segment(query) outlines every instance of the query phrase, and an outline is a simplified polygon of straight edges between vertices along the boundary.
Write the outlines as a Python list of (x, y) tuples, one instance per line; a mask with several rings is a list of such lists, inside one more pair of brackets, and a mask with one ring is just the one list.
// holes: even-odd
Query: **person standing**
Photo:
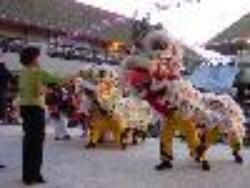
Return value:
[(20, 92), (20, 96), (21, 114), (23, 121), (23, 130), (24, 134), (23, 139), (23, 170), (22, 168), (23, 177), (22, 177), (24, 184), (29, 185), (40, 183), (46, 183), (41, 173), (41, 169), (43, 160), (43, 146), (45, 134), (45, 91), (44, 84), (45, 84), (51, 81), (53, 77), (44, 71), (39, 67), (39, 63), (38, 59), (40, 55), (40, 51), (38, 48), (30, 46), (23, 49), (20, 55), (20, 62), (23, 66), (23, 70), (21, 72), (19, 83)]
[(80, 121), (81, 126), (82, 124), (82, 131), (83, 131), (81, 136), (84, 137), (86, 135), (87, 131), (89, 128), (90, 127), (89, 123), (91, 113), (92, 101), (91, 95), (93, 95), (92, 93), (94, 92), (90, 85), (89, 84), (85, 84), (82, 89), (82, 92), (80, 92), (79, 97), (79, 106), (78, 110)]
[(67, 130), (68, 119), (67, 115), (67, 109), (64, 109), (63, 98), (63, 89), (58, 86), (54, 86), (53, 89), (51, 96), (52, 102), (51, 106), (51, 110), (50, 119), (52, 124), (54, 124), (55, 128), (55, 140), (70, 140), (71, 138)]
[[(0, 58), (0, 124), (5, 123), (6, 117), (6, 110), (8, 89), (8, 85), (12, 78), (12, 76), (8, 69), (7, 69), (3, 60), (2, 62)], [(1, 57), (1, 53), (0, 55)]]
[[(0, 58), (0, 124), (5, 123), (6, 113), (7, 98), (7, 94), (8, 84), (12, 77), (11, 73), (8, 70), (5, 65), (4, 60), (3, 62)], [(5, 165), (1, 164), (0, 165), (0, 169), (2, 169), (6, 167)], [(1, 57), (1, 53), (0, 55)]]

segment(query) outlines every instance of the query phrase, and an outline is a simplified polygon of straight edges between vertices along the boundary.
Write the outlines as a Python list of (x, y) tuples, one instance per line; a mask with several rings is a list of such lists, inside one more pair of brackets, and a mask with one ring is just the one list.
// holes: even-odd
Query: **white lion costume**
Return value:
[[(166, 124), (162, 131), (161, 140), (161, 148), (160, 152), (162, 163), (156, 167), (159, 170), (172, 167), (172, 140), (175, 130), (178, 130), (184, 134), (191, 154), (198, 160), (202, 160), (202, 166), (204, 170), (209, 170), (210, 166), (207, 160), (205, 160), (205, 152), (208, 147), (214, 140), (209, 138), (215, 135), (215, 130), (219, 129), (218, 133), (222, 134), (227, 133), (231, 145), (233, 149), (233, 153), (237, 162), (242, 162), (242, 158), (239, 154), (240, 144), (244, 134), (244, 129), (243, 125), (244, 119), (241, 109), (230, 96), (218, 96), (214, 95), (216, 101), (220, 100), (224, 100), (220, 109), (213, 110), (212, 106), (208, 104), (209, 95), (205, 94), (194, 88), (192, 84), (181, 76), (181, 72), (184, 68), (182, 61), (182, 51), (177, 41), (171, 39), (164, 31), (156, 31), (148, 34), (142, 42), (144, 50), (141, 54), (128, 57), (123, 63), (124, 73), (126, 77), (128, 84), (132, 89), (137, 91), (138, 95), (147, 100), (154, 109), (166, 116)], [(205, 132), (203, 136), (205, 139), (199, 141), (197, 138), (197, 131), (196, 126), (201, 124), (204, 126)]]
[[(131, 97), (124, 98), (122, 95), (122, 91), (120, 87), (120, 79), (116, 70), (108, 69), (102, 69), (105, 73), (98, 80), (97, 88), (96, 92), (97, 100), (99, 107), (93, 113), (93, 117), (91, 121), (91, 127), (89, 135), (89, 141), (86, 148), (95, 146), (99, 140), (103, 138), (107, 133), (112, 137), (111, 139), (118, 143), (120, 143), (123, 149), (125, 149), (128, 143), (130, 136), (134, 143), (134, 140), (137, 139), (138, 135), (133, 135), (136, 129), (138, 134), (143, 134), (144, 138), (147, 130), (147, 125), (146, 125), (148, 117), (143, 120), (145, 121), (135, 122), (136, 119), (138, 121), (138, 117), (135, 117), (135, 114), (140, 117), (144, 116), (143, 112), (139, 111), (138, 106), (144, 107), (141, 102), (139, 105), (138, 101), (133, 100)], [(136, 101), (138, 104), (137, 108), (132, 110), (132, 106), (136, 106)], [(102, 111), (105, 113), (100, 113)]]

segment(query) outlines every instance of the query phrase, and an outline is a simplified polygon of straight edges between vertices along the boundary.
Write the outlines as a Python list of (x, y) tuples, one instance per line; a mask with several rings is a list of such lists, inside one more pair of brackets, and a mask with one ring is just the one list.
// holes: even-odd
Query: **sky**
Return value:
[[(196, 45), (201, 45), (210, 39), (244, 15), (250, 12), (250, 0), (203, 0), (199, 3), (185, 3), (185, 1), (193, 1), (191, 0), (123, 0), (75, 0), (81, 2), (100, 8), (121, 14), (129, 17), (133, 16), (136, 10), (138, 11), (138, 18), (145, 16), (147, 12), (150, 12), (152, 24), (153, 23), (161, 22), (170, 33), (178, 39), (184, 43), (191, 46)], [(154, 5), (155, 2), (161, 2), (161, 4), (170, 5), (171, 8), (167, 10), (163, 10), (159, 11)], [(179, 8), (175, 7), (178, 1), (183, 2), (182, 6)]]

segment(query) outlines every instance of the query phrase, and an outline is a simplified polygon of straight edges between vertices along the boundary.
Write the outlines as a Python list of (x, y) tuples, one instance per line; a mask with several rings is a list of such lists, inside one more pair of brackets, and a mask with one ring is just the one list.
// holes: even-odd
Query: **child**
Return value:
[(23, 121), (23, 129), (24, 133), (23, 142), (23, 182), (27, 185), (31, 185), (39, 183), (46, 183), (41, 173), (42, 162), (43, 156), (43, 146), (45, 134), (45, 91), (44, 84), (49, 82), (53, 79), (57, 81), (54, 77), (51, 76), (40, 68), (38, 59), (40, 55), (40, 50), (35, 47), (27, 47), (21, 52), (20, 57), (20, 61), (23, 66), (23, 70), (21, 71), (20, 82), (20, 96), (21, 114)]

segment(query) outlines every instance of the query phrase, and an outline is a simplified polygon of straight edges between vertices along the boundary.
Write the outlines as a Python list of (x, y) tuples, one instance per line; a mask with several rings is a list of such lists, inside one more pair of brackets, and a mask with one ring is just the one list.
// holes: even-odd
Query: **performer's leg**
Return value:
[(208, 148), (212, 145), (217, 142), (221, 135), (217, 127), (216, 127), (212, 129), (205, 129), (203, 134), (201, 138), (201, 145), (204, 147), (205, 151), (202, 155), (201, 158), (201, 160), (204, 160), (206, 157), (206, 152)]
[(112, 122), (110, 123), (112, 126), (112, 134), (115, 141), (115, 142), (120, 144), (122, 148), (122, 149), (126, 149), (128, 142), (127, 143), (128, 139), (129, 135), (128, 136), (129, 131), (130, 130), (126, 129), (124, 123), (121, 118), (115, 117), (117, 118), (112, 118)]
[(183, 119), (183, 117), (181, 115), (177, 114), (176, 124), (178, 128), (182, 134), (185, 138), (189, 149), (190, 151), (190, 153), (195, 154), (196, 152), (196, 150), (199, 144), (199, 141), (197, 132), (195, 123), (192, 122), (194, 121)]
[(90, 120), (90, 123), (88, 135), (88, 145), (87, 143), (86, 148), (91, 148), (95, 147), (102, 134), (103, 130), (103, 127), (105, 123), (104, 119), (97, 119), (93, 120), (94, 119)]
[(66, 139), (64, 140), (69, 140), (70, 138), (70, 137), (67, 131), (67, 127), (66, 129), (68, 122), (67, 117), (62, 114), (60, 114), (60, 118), (56, 119), (55, 119), (52, 121), (55, 125), (56, 126), (55, 129), (55, 139), (57, 140)]
[(202, 135), (201, 134), (199, 149), (198, 147), (198, 152), (197, 152), (199, 157), (198, 160), (202, 162), (202, 166), (204, 170), (209, 170), (210, 168), (210, 166), (207, 160), (206, 161), (206, 156), (208, 148), (212, 145), (217, 142), (221, 135), (220, 131), (219, 131), (218, 127), (216, 127), (212, 129), (205, 129), (204, 127), (204, 131)]
[(122, 128), (121, 121), (117, 118), (109, 118), (109, 122), (108, 120), (110, 128), (110, 129), (112, 133), (114, 141), (118, 143), (120, 143), (121, 139), (122, 132)]
[(191, 153), (194, 154), (197, 161), (201, 161), (201, 163), (203, 170), (210, 170), (210, 166), (208, 161), (206, 160), (205, 155), (205, 148), (199, 141), (197, 128), (196, 130), (196, 124), (191, 120), (185, 119), (181, 116), (182, 115), (177, 113), (177, 119), (176, 124), (178, 128), (184, 136), (186, 140)]
[(172, 149), (173, 139), (175, 132), (176, 125), (175, 124), (175, 114), (173, 113), (169, 115), (165, 121), (165, 124), (161, 133), (160, 138), (160, 156), (161, 162), (160, 164), (156, 166), (156, 170), (163, 170), (168, 168), (172, 168), (172, 164), (171, 162), (173, 158)]
[(239, 138), (236, 135), (232, 137), (229, 141), (230, 146), (232, 149), (232, 153), (234, 157), (236, 163), (242, 164), (243, 163), (243, 159), (240, 153), (240, 151), (242, 147), (242, 143)]

